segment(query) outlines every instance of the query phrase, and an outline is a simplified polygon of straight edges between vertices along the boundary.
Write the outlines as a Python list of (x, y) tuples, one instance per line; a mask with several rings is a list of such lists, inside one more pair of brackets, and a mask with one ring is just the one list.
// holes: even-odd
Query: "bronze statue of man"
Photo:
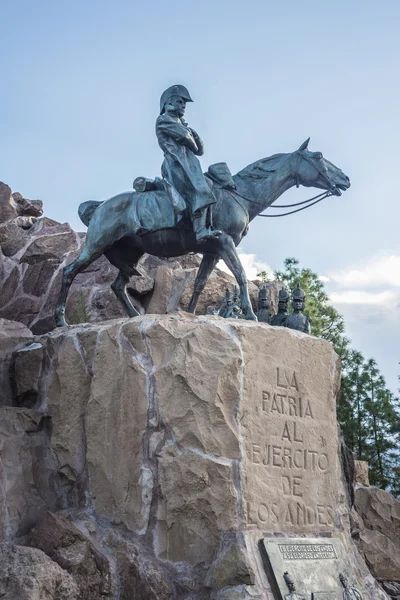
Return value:
[(292, 306), (294, 312), (287, 317), (286, 323), (286, 327), (301, 331), (305, 333), (310, 334), (310, 323), (311, 319), (307, 316), (302, 314), (305, 304), (305, 295), (304, 291), (300, 288), (300, 284), (297, 283), (296, 287), (292, 294)]
[(289, 590), (289, 594), (288, 594), (284, 596), (284, 600), (306, 600), (306, 597), (302, 594), (297, 593), (295, 589), (294, 581), (293, 580), (290, 576), (288, 572), (285, 572), (283, 576), (285, 580), (287, 586)]
[(342, 585), (344, 589), (343, 594), (343, 600), (362, 600), (362, 596), (360, 592), (354, 587), (349, 586), (347, 580), (347, 579), (344, 575), (340, 573), (339, 578)]
[(278, 313), (271, 317), (270, 324), (274, 326), (286, 326), (287, 316), (288, 318), (287, 310), (289, 298), (289, 295), (286, 288), (282, 288), (279, 292), (278, 297)]
[(221, 236), (221, 231), (212, 228), (210, 209), (216, 202), (216, 198), (207, 183), (197, 156), (202, 156), (204, 152), (204, 145), (198, 134), (183, 119), (187, 102), (192, 102), (189, 92), (183, 85), (174, 85), (163, 92), (160, 101), (160, 114), (156, 122), (156, 133), (159, 145), (164, 153), (164, 161), (162, 165), (162, 176), (179, 194), (184, 200), (188, 207), (197, 241), (201, 242)]

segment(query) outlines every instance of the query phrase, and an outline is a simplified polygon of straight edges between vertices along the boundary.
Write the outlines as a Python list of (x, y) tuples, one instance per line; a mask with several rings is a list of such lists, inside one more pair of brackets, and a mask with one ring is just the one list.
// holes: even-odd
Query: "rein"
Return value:
[[(259, 213), (258, 216), (268, 218), (274, 218), (287, 216), (304, 210), (333, 195), (333, 192), (327, 191), (307, 200), (292, 204), (284, 205), (272, 205), (266, 208), (290, 208), (306, 204), (306, 205), (301, 208), (285, 213), (270, 215), (263, 214)], [(247, 210), (237, 198), (235, 198), (234, 194), (246, 201), (253, 204), (261, 204), (251, 199), (247, 198), (240, 194), (235, 190), (230, 190), (226, 188), (225, 189), (241, 207), (246, 213)]]
[[(269, 206), (266, 208), (292, 208), (298, 206), (303, 206), (295, 210), (284, 213), (271, 215), (263, 214), (259, 213), (258, 216), (269, 218), (274, 218), (287, 216), (302, 211), (335, 194), (335, 186), (328, 175), (326, 168), (321, 169), (319, 165), (315, 164), (303, 153), (299, 152), (295, 172), (295, 182), (297, 189), (300, 185), (298, 169), (301, 158), (304, 159), (309, 163), (327, 180), (330, 186), (330, 189), (322, 193), (307, 200), (292, 204)], [(250, 203), (260, 205), (260, 203), (245, 197), (240, 194), (235, 190), (230, 190), (225, 188), (246, 213), (248, 211), (237, 198), (235, 198), (234, 194), (246, 201)]]

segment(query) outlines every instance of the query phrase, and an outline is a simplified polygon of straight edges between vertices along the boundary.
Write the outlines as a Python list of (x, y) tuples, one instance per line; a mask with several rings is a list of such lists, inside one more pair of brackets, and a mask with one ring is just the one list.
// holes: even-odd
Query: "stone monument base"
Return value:
[[(342, 571), (367, 600), (388, 598), (371, 577), (349, 535), (349, 510), (342, 473), (335, 411), (340, 373), (339, 361), (330, 343), (295, 331), (252, 322), (178, 314), (160, 316), (155, 315), (63, 328), (37, 338), (21, 335), (12, 358), (11, 395), (2, 399), (8, 406), (0, 409), (2, 431), (0, 528), (3, 540), (22, 542), (38, 548), (76, 579), (83, 598), (220, 600), (250, 598), (268, 600), (284, 598), (283, 568), (287, 570), (299, 592), (307, 598), (339, 589), (334, 576)], [(315, 560), (319, 570), (329, 561), (329, 580), (305, 579), (297, 557), (299, 552), (305, 561)], [(16, 476), (16, 455), (23, 458)], [(331, 546), (336, 554), (323, 558)], [(302, 539), (310, 551), (298, 547)], [(273, 558), (274, 543), (279, 561)]]

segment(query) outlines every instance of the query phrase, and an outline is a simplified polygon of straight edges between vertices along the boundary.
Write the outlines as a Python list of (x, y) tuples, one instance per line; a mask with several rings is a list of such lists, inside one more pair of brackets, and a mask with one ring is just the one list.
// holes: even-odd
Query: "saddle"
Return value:
[[(209, 166), (207, 171), (204, 174), (211, 189), (217, 184), (217, 186), (228, 189), (235, 189), (236, 187), (232, 175), (228, 166), (225, 162), (218, 162), (220, 163), (215, 163)], [(166, 181), (160, 178), (150, 179), (143, 177), (137, 177), (132, 184), (136, 192), (142, 192), (158, 190), (166, 190), (166, 183), (168, 188), (171, 187)], [(169, 195), (171, 190), (167, 189)]]
[(230, 189), (237, 189), (233, 179), (232, 175), (228, 166), (225, 162), (218, 162), (220, 163), (215, 163), (209, 166), (207, 172), (204, 174), (206, 178), (219, 186), (223, 188)]

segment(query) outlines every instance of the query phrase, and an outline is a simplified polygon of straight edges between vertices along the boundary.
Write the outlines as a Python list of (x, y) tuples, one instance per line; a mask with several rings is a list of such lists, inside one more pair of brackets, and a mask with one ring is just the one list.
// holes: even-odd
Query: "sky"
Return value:
[[(400, 244), (399, 236), (400, 34), (400, 2), (396, 0), (338, 0), (334, 1), (205, 0), (201, 2), (104, 0), (39, 0), (2, 3), (0, 47), (0, 179), (30, 199), (42, 198), (47, 216), (84, 231), (76, 212), (80, 201), (102, 200), (132, 188), (132, 180), (138, 176), (159, 176), (162, 157), (154, 132), (162, 90), (177, 82), (186, 85), (195, 101), (187, 107), (186, 120), (199, 132), (205, 143), (204, 169), (213, 162), (226, 161), (234, 173), (258, 159), (278, 152), (293, 152), (310, 135), (309, 149), (322, 153), (349, 176), (353, 186), (339, 198), (333, 197), (306, 211), (281, 219), (255, 219), (240, 249), (249, 274), (266, 265), (272, 270), (280, 269), (285, 257), (296, 256), (302, 265), (320, 273), (336, 308), (344, 314), (353, 347), (376, 359), (391, 389), (396, 390), (400, 356)], [(287, 203), (310, 197), (310, 189), (292, 189), (281, 199)]]

